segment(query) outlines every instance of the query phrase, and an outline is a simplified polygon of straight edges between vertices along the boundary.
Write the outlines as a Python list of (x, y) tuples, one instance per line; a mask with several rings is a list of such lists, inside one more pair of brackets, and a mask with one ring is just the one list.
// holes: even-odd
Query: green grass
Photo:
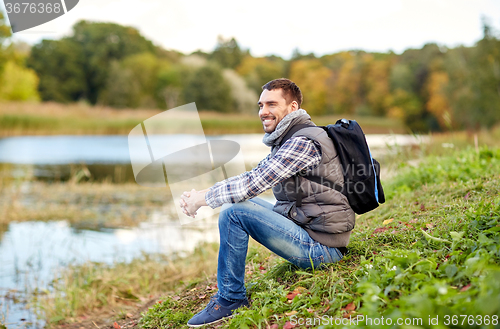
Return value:
[[(401, 166), (396, 176), (384, 185), (388, 198), (386, 204), (367, 214), (359, 216), (349, 246), (350, 252), (343, 260), (320, 269), (302, 270), (281, 259), (272, 256), (262, 248), (252, 248), (248, 255), (247, 276), (247, 289), (251, 299), (251, 307), (239, 310), (238, 315), (217, 327), (226, 328), (291, 328), (294, 323), (297, 327), (336, 328), (335, 322), (363, 315), (373, 321), (352, 323), (344, 327), (429, 328), (498, 328), (500, 309), (500, 171), (500, 149), (481, 148), (478, 153), (473, 147), (441, 157), (426, 157), (416, 166)], [(184, 328), (187, 319), (205, 305), (206, 301), (198, 302), (194, 296), (188, 294), (179, 298), (172, 295), (143, 314), (140, 324), (143, 328)], [(382, 318), (391, 320), (393, 325), (380, 326), (376, 322)], [(408, 321), (406, 326), (396, 324), (398, 318)]]

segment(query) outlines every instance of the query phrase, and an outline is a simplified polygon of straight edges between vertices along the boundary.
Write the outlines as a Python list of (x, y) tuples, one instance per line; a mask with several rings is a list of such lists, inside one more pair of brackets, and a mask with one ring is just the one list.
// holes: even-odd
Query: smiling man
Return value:
[[(212, 298), (208, 305), (188, 322), (189, 326), (196, 327), (214, 323), (232, 315), (237, 308), (249, 305), (244, 284), (245, 265), (249, 236), (283, 258), (302, 268), (316, 267), (324, 263), (334, 263), (342, 258), (354, 225), (355, 216), (345, 196), (340, 192), (306, 178), (315, 176), (343, 186), (342, 169), (333, 144), (324, 130), (316, 127), (305, 110), (301, 109), (302, 94), (298, 86), (290, 80), (281, 78), (271, 81), (264, 85), (259, 101), (259, 116), (265, 133), (263, 142), (271, 148), (271, 153), (252, 170), (219, 182), (207, 190), (184, 192), (180, 202), (185, 214), (194, 217), (201, 206), (222, 207), (219, 217), (220, 245), (217, 270), (218, 292)], [(274, 205), (256, 196), (271, 188), (277, 201)]]

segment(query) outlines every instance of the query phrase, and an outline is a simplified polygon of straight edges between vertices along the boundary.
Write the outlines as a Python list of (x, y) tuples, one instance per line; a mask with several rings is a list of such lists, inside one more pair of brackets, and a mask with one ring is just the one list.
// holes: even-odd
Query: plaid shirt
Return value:
[(319, 145), (305, 137), (295, 137), (286, 141), (279, 149), (274, 156), (269, 155), (258, 164), (255, 168), (251, 170), (217, 183), (209, 189), (204, 197), (208, 205), (212, 208), (216, 208), (225, 203), (237, 203), (254, 197), (269, 189), (302, 170), (310, 171), (317, 167), (321, 161), (321, 149)]

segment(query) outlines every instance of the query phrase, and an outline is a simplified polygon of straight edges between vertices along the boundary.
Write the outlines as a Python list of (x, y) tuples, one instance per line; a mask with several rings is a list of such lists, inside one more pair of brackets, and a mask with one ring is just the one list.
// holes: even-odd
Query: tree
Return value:
[(127, 57), (121, 61), (114, 61), (111, 66), (107, 86), (101, 94), (100, 103), (116, 107), (128, 107), (132, 108), (143, 107), (157, 107), (155, 95), (156, 87), (158, 83), (158, 75), (157, 73), (160, 69), (161, 63), (155, 55), (146, 52)]
[(183, 86), (187, 84), (186, 77), (190, 74), (189, 69), (183, 65), (176, 64), (178, 65), (164, 65), (158, 74), (158, 82), (156, 88), (156, 94), (158, 105), (161, 108), (171, 109), (181, 105), (182, 99), (182, 94)]
[(296, 83), (300, 87), (304, 97), (304, 106), (310, 114), (319, 115), (326, 114), (327, 110), (327, 79), (333, 74), (328, 68), (324, 67), (320, 61), (316, 59), (311, 60), (303, 59), (301, 60), (297, 60), (292, 63), (290, 69), (290, 79)]
[(273, 79), (282, 78), (284, 71), (284, 60), (278, 57), (253, 57), (249, 55), (242, 60), (241, 64), (237, 67), (236, 72), (244, 78), (248, 86), (258, 94), (262, 93), (262, 86)]
[(13, 61), (8, 61), (0, 77), (0, 99), (14, 101), (38, 101), (39, 97), (37, 89), (38, 85), (38, 78), (33, 70), (22, 67), (18, 65)]
[(7, 39), (11, 37), (11, 31), (10, 26), (7, 25), (5, 19), (4, 13), (0, 10), (0, 73), (2, 72), (4, 64), (6, 63), (6, 56), (4, 48), (4, 44)]
[(221, 69), (214, 65), (209, 64), (200, 68), (193, 73), (190, 77), (183, 92), (184, 101), (189, 102), (196, 102), (197, 108), (200, 110), (210, 110), (220, 112), (230, 112), (232, 108), (231, 90), (229, 85), (224, 78), (222, 74)]
[(370, 54), (365, 55), (365, 64), (367, 67), (364, 82), (365, 96), (365, 100), (368, 110), (368, 114), (380, 116), (385, 115), (389, 104), (390, 92), (390, 82), (389, 78), (391, 62), (390, 57), (375, 59), (375, 55)]
[(226, 81), (230, 87), (231, 95), (233, 101), (232, 110), (242, 113), (252, 113), (252, 110), (256, 110), (258, 108), (257, 104), (258, 98), (257, 94), (251, 89), (247, 85), (244, 79), (240, 76), (233, 70), (229, 69), (223, 69), (223, 76)]
[(435, 116), (442, 130), (443, 129), (452, 129), (452, 123), (451, 110), (446, 92), (448, 87), (449, 80), (448, 73), (441, 71), (435, 71), (437, 72), (432, 72), (429, 78), (427, 86), (427, 91), (429, 96), (426, 105), (427, 111)]
[(463, 126), (469, 129), (476, 129), (480, 127), (489, 128), (500, 121), (500, 40), (494, 35), (492, 30), (485, 19), (483, 25), (484, 36), (476, 45), (472, 53), (472, 57), (470, 63), (472, 69), (468, 81), (470, 88), (472, 99), (472, 105), (469, 109), (467, 115), (463, 115), (459, 118)]
[(112, 61), (119, 61), (128, 56), (145, 52), (156, 53), (156, 48), (152, 42), (142, 37), (135, 28), (109, 23), (99, 23), (80, 21), (73, 26), (73, 35), (67, 38), (52, 41), (44, 40), (35, 46), (28, 63), (37, 73), (40, 77), (40, 91), (44, 100), (68, 101), (75, 101), (81, 98), (85, 98), (93, 104), (97, 102), (107, 85)]
[(341, 63), (339, 69), (335, 70), (328, 82), (329, 86), (328, 103), (332, 105), (333, 113), (345, 113), (354, 114), (356, 111), (356, 106), (361, 103), (360, 99), (360, 95), (362, 80), (361, 67), (356, 53), (352, 52), (343, 52), (338, 54), (338, 59)]
[(64, 38), (60, 40), (44, 40), (32, 47), (30, 56), (27, 61), (27, 65), (35, 71), (40, 78), (39, 89), (40, 95), (43, 101), (71, 102), (86, 98), (89, 87), (86, 82), (85, 61), (81, 45), (71, 38)]
[(228, 39), (224, 39), (222, 36), (218, 36), (217, 45), (215, 49), (209, 58), (217, 62), (221, 67), (235, 69), (239, 65), (246, 54), (249, 52), (241, 50), (235, 38)]

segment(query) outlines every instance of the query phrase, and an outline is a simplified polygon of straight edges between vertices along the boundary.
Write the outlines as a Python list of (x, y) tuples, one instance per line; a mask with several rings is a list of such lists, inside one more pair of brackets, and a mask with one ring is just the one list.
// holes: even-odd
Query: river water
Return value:
[[(216, 218), (195, 222), (188, 225), (182, 225), (167, 214), (157, 211), (150, 215), (149, 219), (135, 228), (120, 228), (100, 230), (76, 230), (67, 221), (31, 222), (11, 222), (5, 225), (0, 225), (0, 323), (6, 323), (9, 327), (42, 328), (44, 324), (19, 298), (26, 297), (25, 293), (36, 288), (44, 289), (59, 269), (69, 264), (93, 261), (111, 263), (115, 261), (128, 261), (144, 253), (156, 253), (191, 252), (200, 242), (217, 242), (218, 238)], [(63, 181), (71, 176), (76, 167), (86, 166), (95, 180), (108, 180), (118, 183), (134, 180), (129, 151), (128, 136), (27, 136), (0, 139), (0, 169), (4, 182), (3, 188), (8, 188), (8, 181), (28, 180)], [(207, 138), (229, 140), (239, 143), (247, 169), (255, 165), (270, 151), (261, 141), (262, 134), (218, 136)], [(387, 151), (387, 146), (404, 145), (422, 142), (413, 136), (401, 135), (368, 135), (367, 140), (374, 157), (382, 157)], [(186, 139), (185, 135), (165, 135), (157, 137), (160, 142), (167, 144), (178, 143)]]

